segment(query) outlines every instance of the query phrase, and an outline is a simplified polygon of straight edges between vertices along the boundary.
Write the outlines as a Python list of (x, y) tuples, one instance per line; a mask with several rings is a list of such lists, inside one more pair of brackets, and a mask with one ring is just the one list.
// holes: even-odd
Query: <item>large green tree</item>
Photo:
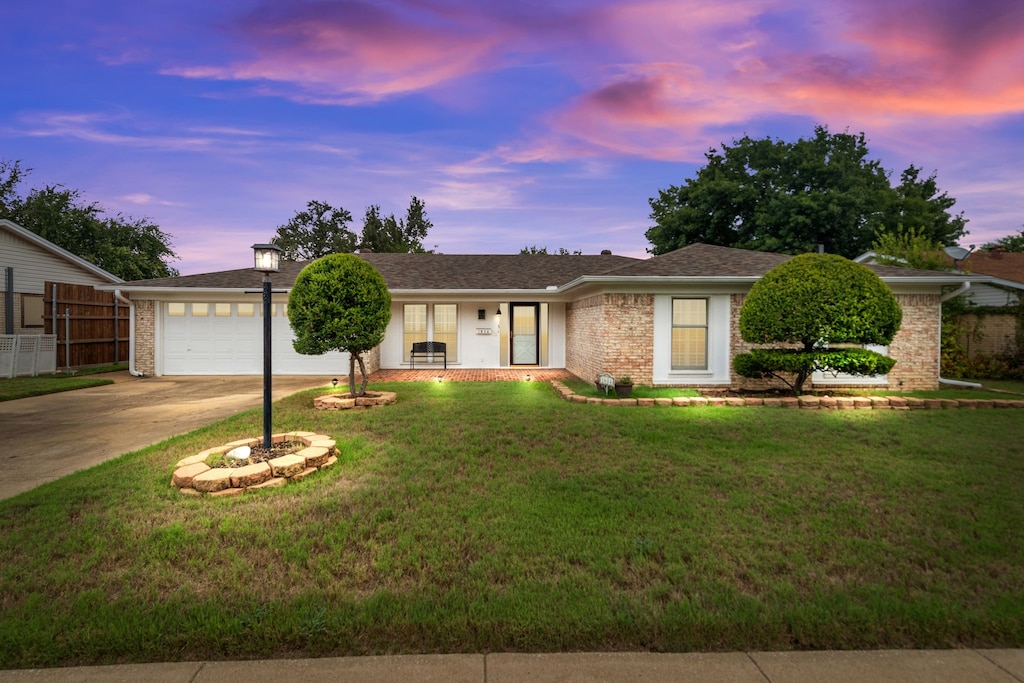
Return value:
[(380, 253), (427, 253), (422, 243), (433, 224), (427, 217), (424, 202), (413, 195), (408, 208), (405, 219), (397, 219), (393, 214), (381, 218), (379, 205), (371, 205), (366, 211), (360, 242), (360, 248)]
[(956, 201), (938, 189), (934, 175), (921, 179), (920, 170), (912, 165), (902, 173), (899, 186), (891, 185), (889, 172), (876, 160), (871, 159), (864, 134), (830, 133), (826, 127), (817, 126), (813, 137), (790, 142), (770, 138), (754, 139), (747, 136), (706, 152), (706, 164), (681, 186), (671, 186), (649, 200), (655, 225), (646, 232), (653, 254), (662, 254), (696, 242), (764, 251), (798, 254), (813, 251), (822, 243), (827, 251), (851, 258), (869, 249), (877, 230), (905, 225), (922, 229), (929, 239), (948, 246), (964, 233), (965, 218), (948, 212)]
[(348, 227), (353, 217), (346, 209), (315, 200), (308, 202), (305, 209), (297, 212), (286, 224), (279, 226), (271, 242), (282, 248), (282, 258), (291, 261), (313, 260), (332, 253), (352, 253), (358, 248), (380, 253), (424, 253), (423, 241), (432, 225), (426, 214), (424, 202), (413, 195), (405, 219), (398, 219), (392, 214), (382, 218), (379, 205), (371, 205), (366, 210), (361, 234), (357, 234)]
[(886, 284), (869, 268), (833, 254), (802, 254), (786, 261), (772, 269), (752, 287), (740, 311), (739, 329), (743, 340), (755, 344), (788, 344), (797, 347), (758, 349), (734, 357), (732, 366), (740, 376), (759, 379), (771, 377), (782, 380), (799, 394), (807, 378), (816, 370), (863, 375), (887, 374), (895, 362), (892, 358), (863, 348), (829, 348), (829, 344), (889, 344), (901, 326), (902, 313), (895, 296)]
[(352, 219), (351, 213), (342, 207), (334, 207), (325, 202), (310, 200), (304, 210), (299, 211), (286, 223), (278, 227), (276, 234), (270, 241), (281, 248), (281, 258), (290, 261), (302, 261), (313, 260), (332, 253), (350, 253), (356, 250), (358, 242), (356, 234), (347, 228)]
[(1021, 229), (1018, 233), (1005, 236), (994, 241), (985, 244), (981, 247), (980, 251), (990, 251), (996, 248), (1000, 248), (1005, 251), (1010, 252), (1024, 252), (1024, 229)]
[(99, 204), (86, 202), (79, 191), (58, 185), (49, 185), (20, 194), (19, 187), (31, 169), (23, 169), (19, 162), (0, 161), (0, 217), (10, 220), (84, 259), (125, 280), (134, 280), (174, 276), (179, 272), (167, 263), (178, 258), (170, 246), (170, 237), (148, 219), (135, 218), (119, 214), (109, 215)]
[[(349, 371), (349, 386), (351, 395), (363, 395), (368, 381), (363, 354), (382, 343), (391, 314), (391, 297), (383, 278), (378, 271), (361, 258), (352, 254), (330, 254), (307, 264), (299, 274), (289, 295), (288, 314), (290, 325), (295, 334), (294, 348), (297, 352), (307, 355), (320, 355), (333, 350), (347, 352), (350, 358)], [(357, 394), (355, 386), (355, 366), (357, 362), (362, 374), (362, 383)]]

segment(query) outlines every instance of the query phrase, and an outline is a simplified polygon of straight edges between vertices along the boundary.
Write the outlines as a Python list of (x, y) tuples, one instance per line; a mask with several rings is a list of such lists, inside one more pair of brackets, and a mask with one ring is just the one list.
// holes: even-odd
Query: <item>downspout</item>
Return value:
[(130, 317), (129, 348), (129, 372), (132, 376), (139, 377), (143, 377), (142, 373), (136, 370), (135, 365), (135, 348), (136, 336), (135, 332), (136, 322), (135, 307), (133, 301), (124, 297), (119, 289), (113, 291), (115, 298), (129, 307)]
[[(954, 386), (975, 389), (983, 389), (982, 384), (973, 382), (943, 378), (940, 373), (938, 379), (939, 383)], [(940, 304), (965, 293), (971, 288), (971, 281), (965, 281), (959, 288), (940, 297)], [(940, 321), (939, 337), (941, 341), (941, 316)]]

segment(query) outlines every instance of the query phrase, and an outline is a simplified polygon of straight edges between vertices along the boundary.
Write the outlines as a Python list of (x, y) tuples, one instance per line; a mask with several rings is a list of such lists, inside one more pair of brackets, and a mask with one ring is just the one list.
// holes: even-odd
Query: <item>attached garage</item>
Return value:
[[(157, 354), (163, 364), (160, 375), (260, 375), (263, 370), (263, 328), (262, 309), (257, 297), (248, 297), (250, 301), (188, 301), (160, 303), (158, 346), (162, 352)], [(285, 303), (273, 303), (272, 308), (272, 362), (274, 374), (289, 375), (316, 375), (345, 374), (348, 370), (348, 354), (333, 352), (320, 356), (307, 356), (296, 353), (292, 347), (293, 335), (288, 322)]]

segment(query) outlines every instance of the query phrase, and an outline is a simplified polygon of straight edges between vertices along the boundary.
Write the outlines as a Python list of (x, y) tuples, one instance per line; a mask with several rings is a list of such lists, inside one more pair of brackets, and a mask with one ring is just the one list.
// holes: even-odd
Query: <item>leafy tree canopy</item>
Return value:
[(428, 253), (422, 243), (433, 224), (427, 217), (423, 201), (413, 195), (405, 219), (396, 219), (394, 214), (381, 218), (379, 206), (371, 205), (366, 211), (360, 244), (360, 249), (367, 249), (380, 253)]
[(334, 207), (324, 202), (313, 200), (308, 202), (305, 210), (299, 211), (285, 224), (278, 227), (277, 231), (271, 242), (282, 249), (281, 258), (290, 261), (302, 261), (313, 260), (331, 253), (352, 253), (356, 248), (359, 239), (347, 226), (352, 219), (351, 213), (340, 207)]
[(355, 363), (359, 365), (363, 378), (359, 393), (364, 394), (368, 379), (362, 354), (382, 343), (391, 315), (391, 297), (383, 278), (378, 271), (361, 258), (352, 254), (330, 254), (308, 264), (299, 274), (289, 295), (288, 308), (289, 321), (296, 338), (293, 345), (297, 352), (307, 355), (319, 355), (335, 350), (350, 353), (349, 381), (350, 392), (355, 394)]
[(949, 261), (944, 256), (941, 245), (927, 237), (920, 228), (903, 229), (900, 225), (895, 231), (880, 231), (872, 244), (872, 249), (877, 255), (877, 262), (882, 265), (889, 265), (939, 271), (950, 270)]
[(10, 162), (0, 160), (0, 218), (6, 218), (76, 255), (125, 280), (134, 280), (174, 276), (179, 272), (167, 263), (178, 258), (170, 246), (170, 237), (148, 219), (132, 218), (121, 214), (109, 215), (97, 203), (86, 203), (80, 192), (60, 185), (50, 185), (29, 190), (25, 195), (17, 190), (31, 169), (23, 169), (18, 161)]
[(432, 225), (426, 214), (424, 202), (413, 196), (404, 219), (396, 219), (394, 215), (381, 218), (379, 205), (372, 205), (367, 208), (360, 236), (347, 227), (352, 220), (352, 213), (341, 207), (334, 207), (327, 203), (314, 200), (307, 203), (306, 209), (298, 212), (286, 224), (279, 226), (271, 242), (282, 248), (282, 259), (294, 261), (312, 260), (334, 253), (353, 253), (357, 248), (383, 253), (424, 253), (423, 241)]
[[(783, 343), (800, 345), (795, 349), (760, 349), (734, 358), (734, 367), (740, 375), (754, 378), (775, 377), (787, 382), (798, 392), (813, 371), (818, 370), (856, 374), (884, 374), (893, 366), (892, 359), (864, 349), (828, 349), (829, 344), (889, 344), (901, 325), (902, 313), (894, 295), (887, 285), (869, 268), (833, 254), (801, 254), (775, 267), (752, 287), (741, 308), (739, 326), (743, 340), (755, 344)], [(792, 382), (781, 373), (793, 373), (795, 378)]]
[(993, 242), (986, 243), (981, 247), (980, 251), (990, 251), (996, 248), (1001, 248), (1005, 251), (1010, 252), (1024, 252), (1024, 227), (1017, 234), (1013, 234), (1000, 238)]
[[(530, 246), (525, 246), (520, 250), (519, 254), (549, 254), (547, 247), (538, 247), (535, 245)], [(582, 255), (582, 250), (576, 250), (570, 251), (564, 248), (559, 248), (557, 251), (551, 252), (557, 255)]]
[(948, 213), (955, 201), (937, 187), (935, 175), (922, 179), (919, 168), (911, 166), (904, 171), (896, 188), (890, 183), (889, 174), (878, 161), (871, 159), (864, 134), (830, 133), (826, 127), (818, 125), (812, 138), (789, 143), (781, 140), (744, 138), (705, 153), (707, 164), (681, 186), (671, 186), (650, 200), (655, 225), (646, 232), (653, 254), (662, 254), (696, 242), (756, 250), (795, 254), (814, 251), (819, 243), (829, 252), (851, 258), (867, 250), (878, 230), (905, 225), (920, 228), (929, 239), (948, 246), (964, 233), (965, 217)]

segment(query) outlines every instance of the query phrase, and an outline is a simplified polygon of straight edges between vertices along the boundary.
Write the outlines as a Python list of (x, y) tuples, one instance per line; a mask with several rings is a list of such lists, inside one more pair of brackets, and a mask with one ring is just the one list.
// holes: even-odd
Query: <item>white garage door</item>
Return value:
[[(163, 333), (162, 355), (163, 375), (230, 375), (263, 374), (263, 321), (259, 302), (231, 302), (227, 303), (163, 303), (162, 329)], [(333, 352), (319, 356), (307, 356), (295, 353), (292, 344), (294, 338), (287, 319), (285, 304), (272, 305), (272, 370), (275, 375), (331, 375), (348, 374), (348, 354)]]

